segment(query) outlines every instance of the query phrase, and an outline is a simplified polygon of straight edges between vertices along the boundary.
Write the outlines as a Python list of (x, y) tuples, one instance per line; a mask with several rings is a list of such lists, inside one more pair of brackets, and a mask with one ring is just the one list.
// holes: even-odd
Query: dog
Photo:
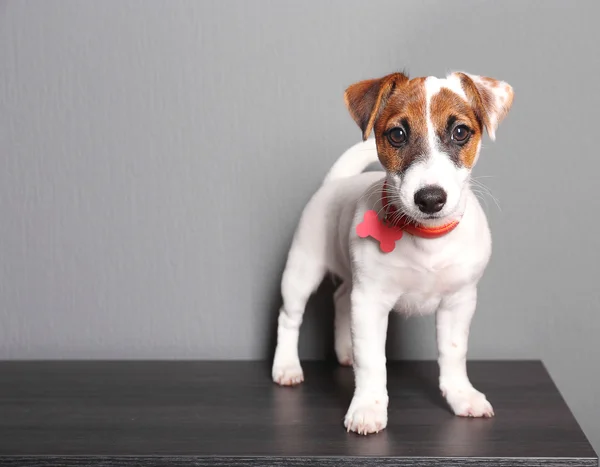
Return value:
[[(488, 263), (491, 252), (491, 237), (486, 217), (470, 186), (470, 174), (479, 156), (484, 129), (493, 141), (498, 126), (510, 110), (514, 91), (505, 81), (455, 71), (444, 78), (426, 77), (410, 79), (402, 72), (356, 83), (347, 88), (344, 97), (349, 112), (362, 131), (362, 141), (348, 149), (333, 165), (321, 186), (303, 210), (288, 256), (281, 284), (283, 303), (278, 316), (277, 341), (271, 376), (278, 385), (289, 386), (301, 383), (304, 378), (298, 355), (298, 338), (306, 303), (328, 272), (341, 281), (334, 294), (335, 314), (335, 351), (339, 363), (354, 367), (355, 390), (343, 424), (347, 430), (361, 434), (377, 433), (386, 427), (388, 402), (385, 345), (389, 312), (393, 310), (410, 314), (436, 313), (436, 322), (440, 391), (455, 415), (466, 417), (493, 417), (495, 412), (485, 395), (473, 387), (467, 375), (466, 358), (470, 324), (476, 307), (477, 285)], [(386, 172), (363, 172), (371, 163), (380, 162)]]

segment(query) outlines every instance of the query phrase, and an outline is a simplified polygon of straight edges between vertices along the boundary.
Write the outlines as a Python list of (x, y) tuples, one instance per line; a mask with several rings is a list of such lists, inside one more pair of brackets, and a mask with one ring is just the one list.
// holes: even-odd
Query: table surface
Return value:
[(74, 362), (0, 362), (0, 465), (57, 466), (82, 465), (131, 465), (142, 466), (177, 465), (445, 465), (521, 465), (584, 466), (598, 465), (597, 457), (541, 362), (469, 362), (469, 371), (473, 384), (487, 395), (497, 414), (494, 419), (466, 419), (453, 416), (437, 390), (437, 365), (433, 362), (388, 362), (389, 422), (386, 431), (366, 437), (345, 432), (342, 421), (353, 392), (353, 370), (327, 363), (305, 362), (305, 384), (294, 388), (282, 388), (271, 383), (269, 364), (262, 362), (98, 362)]

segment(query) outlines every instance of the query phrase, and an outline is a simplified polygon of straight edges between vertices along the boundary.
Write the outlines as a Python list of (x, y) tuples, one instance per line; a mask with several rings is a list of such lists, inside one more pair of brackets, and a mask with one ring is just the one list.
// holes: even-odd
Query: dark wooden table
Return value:
[(494, 403), (495, 419), (463, 419), (452, 416), (437, 390), (437, 366), (430, 362), (389, 364), (390, 411), (388, 428), (380, 434), (366, 437), (345, 432), (342, 421), (353, 391), (352, 370), (325, 363), (304, 363), (306, 382), (298, 388), (280, 388), (271, 383), (269, 364), (259, 362), (1, 362), (0, 367), (0, 465), (22, 466), (145, 466), (266, 465), (287, 466), (313, 465), (510, 466), (598, 466), (598, 458), (540, 362), (472, 362), (469, 366), (472, 381)]

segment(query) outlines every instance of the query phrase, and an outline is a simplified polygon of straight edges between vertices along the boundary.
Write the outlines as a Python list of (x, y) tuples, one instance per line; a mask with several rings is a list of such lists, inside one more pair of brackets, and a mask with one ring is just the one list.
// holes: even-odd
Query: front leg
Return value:
[(355, 390), (353, 398), (345, 418), (344, 424), (347, 430), (362, 434), (376, 433), (384, 429), (387, 424), (387, 417), (388, 397), (386, 383), (387, 378), (386, 367), (385, 345), (389, 312), (394, 301), (389, 297), (383, 297), (381, 291), (376, 288), (369, 289), (362, 286), (355, 286), (351, 295), (351, 321), (352, 341), (355, 381)]
[(476, 307), (477, 296), (476, 287), (472, 286), (443, 299), (437, 312), (437, 338), (439, 355), (438, 359), (440, 370), (440, 389), (454, 413), (459, 416), (472, 417), (490, 417), (494, 415), (493, 408), (484, 395), (472, 386), (467, 375), (466, 360), (470, 323)]

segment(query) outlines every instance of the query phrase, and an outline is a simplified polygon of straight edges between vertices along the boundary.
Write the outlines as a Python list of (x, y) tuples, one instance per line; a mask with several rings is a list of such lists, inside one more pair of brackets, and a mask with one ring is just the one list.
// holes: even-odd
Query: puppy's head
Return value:
[(394, 73), (379, 79), (361, 81), (346, 89), (345, 100), (350, 113), (361, 129), (365, 140), (374, 132), (380, 161), (387, 171), (390, 188), (390, 199), (408, 216), (419, 222), (434, 224), (457, 212), (472, 169), (478, 158), (484, 128), (492, 140), (499, 124), (509, 111), (513, 98), (513, 89), (507, 83), (490, 78), (454, 72), (444, 79), (432, 77), (410, 79), (402, 73)]

